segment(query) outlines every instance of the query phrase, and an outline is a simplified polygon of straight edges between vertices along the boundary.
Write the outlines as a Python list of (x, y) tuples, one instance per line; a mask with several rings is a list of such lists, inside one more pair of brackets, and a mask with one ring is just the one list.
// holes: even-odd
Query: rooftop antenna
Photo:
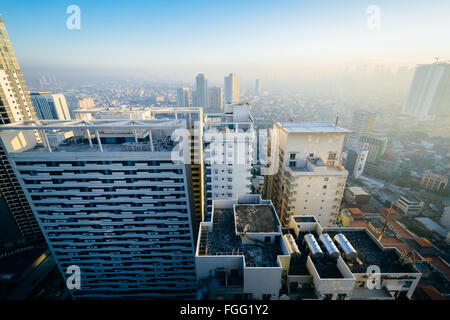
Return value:
[(338, 122), (338, 116), (337, 114), (335, 124), (335, 128), (337, 128)]

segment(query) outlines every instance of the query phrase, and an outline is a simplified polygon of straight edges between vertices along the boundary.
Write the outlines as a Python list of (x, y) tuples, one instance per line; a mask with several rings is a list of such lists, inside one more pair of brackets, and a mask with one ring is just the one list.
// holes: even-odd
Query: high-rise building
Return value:
[(208, 96), (208, 79), (206, 75), (204, 74), (198, 74), (196, 77), (196, 85), (195, 100), (195, 104), (193, 104), (193, 107), (198, 107), (207, 108), (209, 103)]
[(376, 113), (365, 110), (358, 110), (353, 113), (353, 116), (350, 131), (351, 129), (351, 133), (347, 136), (345, 145), (349, 148), (355, 148), (359, 147), (359, 140), (361, 136), (372, 133), (376, 118)]
[(224, 77), (224, 104), (237, 103), (239, 103), (240, 94), (239, 79), (236, 74), (230, 73), (228, 76)]
[(439, 116), (450, 116), (450, 90), (448, 89), (450, 86), (450, 64), (437, 62), (433, 64), (420, 65), (416, 68), (409, 92), (402, 111), (403, 113), (414, 117), (419, 120), (431, 120)]
[[(0, 127), (0, 137), (8, 157), (43, 232), (63, 277), (67, 280), (67, 268), (71, 265), (79, 266), (81, 273), (81, 289), (71, 290), (72, 295), (77, 298), (194, 298), (196, 293), (194, 254), (196, 232), (194, 228), (195, 213), (193, 203), (193, 190), (190, 167), (179, 151), (189, 147), (188, 140), (182, 139), (185, 143), (180, 142), (177, 131), (186, 129), (186, 120), (101, 120), (79, 121), (46, 120), (21, 122)], [(39, 130), (45, 144), (38, 143), (32, 130)], [(64, 139), (54, 139), (52, 135), (64, 135)]]
[(381, 157), (385, 152), (387, 146), (388, 138), (386, 137), (374, 134), (366, 135), (360, 137), (360, 147), (364, 146), (365, 150), (368, 150), (367, 159), (364, 168), (363, 173), (372, 176), (377, 174), (377, 170), (379, 162)]
[(353, 179), (358, 179), (362, 174), (364, 170), (365, 164), (366, 163), (369, 151), (367, 146), (363, 146), (362, 148), (353, 148), (348, 150), (347, 155), (346, 161), (344, 167), (348, 170), (349, 174), (348, 173), (348, 178)]
[(68, 106), (65, 98), (63, 94), (53, 94), (49, 92), (38, 92), (36, 93), (30, 93), (30, 98), (31, 100), (38, 119), (45, 120), (70, 120), (71, 118)]
[(334, 226), (336, 221), (348, 173), (341, 164), (343, 144), (347, 130), (328, 123), (288, 122), (280, 123), (276, 122), (271, 132), (267, 158), (268, 163), (264, 169), (265, 181), (263, 193), (264, 198), (271, 199), (279, 215), (283, 226), (288, 225), (291, 215), (314, 215), (323, 226)]
[(205, 220), (209, 220), (213, 200), (234, 198), (251, 192), (251, 170), (254, 159), (256, 140), (256, 136), (253, 119), (250, 113), (250, 108), (247, 103), (243, 104), (226, 104), (224, 108), (224, 114), (211, 114), (205, 116), (204, 133), (203, 139), (204, 143), (205, 180), (205, 195), (206, 203)]
[(193, 201), (196, 220), (194, 226), (196, 232), (198, 224), (204, 219), (204, 191), (203, 134), (203, 109), (194, 107), (185, 108), (181, 107), (114, 107), (102, 108), (97, 108), (79, 109), (74, 111), (76, 119), (85, 120), (99, 120), (103, 119), (130, 120), (175, 119), (185, 119), (188, 131), (191, 156), (191, 161), (189, 165), (190, 171), (190, 180), (192, 180), (193, 192)]
[(256, 79), (255, 84), (255, 94), (258, 96), (260, 96), (262, 92), (262, 86), (261, 79)]
[(219, 87), (213, 87), (209, 88), (209, 106), (208, 111), (215, 112), (223, 112), (223, 89)]
[[(3, 21), (0, 16), (0, 120), (0, 124), (6, 124), (18, 122), (26, 120), (36, 119), (36, 117), (21, 70), (12, 47)], [(13, 171), (2, 145), (0, 143), (0, 195), (4, 200), (8, 210), (2, 210), (0, 214), (5, 215), (10, 213), (23, 239), (28, 243), (36, 243), (43, 240), (42, 234), (35, 218)], [(38, 140), (39, 135), (36, 133)]]
[(189, 107), (190, 105), (190, 99), (189, 88), (183, 87), (177, 89), (177, 96), (176, 100), (178, 108), (179, 107)]

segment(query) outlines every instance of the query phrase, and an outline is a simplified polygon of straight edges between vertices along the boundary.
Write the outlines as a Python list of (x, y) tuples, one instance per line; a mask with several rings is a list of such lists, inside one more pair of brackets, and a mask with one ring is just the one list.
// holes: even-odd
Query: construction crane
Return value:
[(416, 266), (416, 259), (415, 254), (413, 250), (412, 250), (408, 253), (405, 252), (402, 256), (402, 261), (405, 263), (410, 263), (414, 266)]
[(388, 208), (388, 213), (386, 219), (385, 218), (385, 223), (381, 231), (380, 235), (378, 239), (378, 240), (380, 243), (382, 239), (387, 227), (391, 213), (392, 211), (393, 205), (392, 203), (389, 209)]

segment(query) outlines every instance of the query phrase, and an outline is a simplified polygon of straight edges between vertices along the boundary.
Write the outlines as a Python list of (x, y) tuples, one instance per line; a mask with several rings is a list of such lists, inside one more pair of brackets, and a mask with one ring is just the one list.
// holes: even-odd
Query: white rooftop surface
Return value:
[(278, 122), (279, 125), (287, 131), (291, 133), (347, 133), (352, 131), (339, 127), (335, 126), (332, 124), (324, 122)]

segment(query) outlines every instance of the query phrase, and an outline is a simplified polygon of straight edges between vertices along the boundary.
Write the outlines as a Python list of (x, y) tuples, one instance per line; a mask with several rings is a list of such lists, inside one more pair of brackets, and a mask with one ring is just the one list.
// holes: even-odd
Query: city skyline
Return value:
[[(81, 23), (80, 30), (69, 30), (66, 26), (66, 21), (70, 15), (65, 11), (71, 3), (66, 1), (56, 5), (49, 1), (42, 1), (37, 4), (30, 1), (22, 1), (20, 5), (8, 0), (2, 3), (2, 16), (8, 25), (8, 31), (22, 67), (28, 75), (47, 73), (82, 75), (102, 74), (106, 76), (119, 73), (124, 76), (137, 76), (149, 73), (156, 78), (161, 77), (186, 80), (193, 74), (201, 72), (208, 74), (212, 83), (219, 82), (221, 77), (231, 71), (253, 78), (292, 76), (296, 73), (328, 75), (353, 65), (366, 65), (368, 69), (379, 64), (393, 69), (402, 66), (412, 67), (419, 63), (430, 63), (435, 56), (446, 56), (450, 47), (445, 41), (435, 42), (435, 38), (445, 39), (445, 30), (450, 29), (450, 23), (444, 16), (449, 3), (434, 7), (430, 1), (416, 1), (413, 7), (403, 0), (395, 3), (384, 1), (376, 3), (379, 10), (379, 29), (370, 26), (372, 11), (368, 10), (372, 3), (353, 1), (341, 4), (325, 1), (318, 4), (308, 1), (286, 1), (274, 3), (269, 1), (248, 1), (231, 5), (216, 2), (192, 1), (188, 2), (174, 1), (170, 7), (158, 2), (131, 1), (124, 6), (117, 3), (79, 1)], [(21, 18), (34, 24), (22, 24)], [(435, 37), (428, 37), (431, 31)]]

